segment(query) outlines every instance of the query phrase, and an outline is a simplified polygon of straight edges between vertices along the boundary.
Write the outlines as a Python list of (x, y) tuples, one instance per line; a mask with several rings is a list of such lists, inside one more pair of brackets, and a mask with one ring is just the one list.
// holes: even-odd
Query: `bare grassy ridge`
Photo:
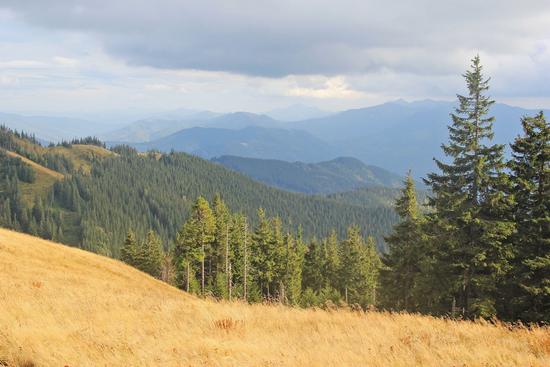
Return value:
[(550, 330), (546, 328), (509, 328), (504, 325), (451, 321), (415, 315), (370, 312), (365, 314), (342, 311), (301, 310), (279, 306), (251, 305), (200, 300), (160, 282), (117, 261), (22, 234), (0, 229), (0, 365), (27, 366), (405, 366), (538, 366), (550, 366)]

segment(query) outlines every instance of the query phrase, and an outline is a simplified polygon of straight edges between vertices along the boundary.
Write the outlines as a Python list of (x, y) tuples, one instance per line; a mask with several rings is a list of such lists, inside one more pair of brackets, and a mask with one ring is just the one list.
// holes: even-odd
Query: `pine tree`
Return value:
[(291, 304), (297, 304), (300, 300), (302, 285), (302, 273), (304, 262), (304, 256), (306, 251), (306, 247), (302, 240), (300, 235), (296, 239), (289, 233), (287, 233), (284, 238), (285, 252), (285, 272), (283, 282), (284, 287), (281, 296), (284, 302), (288, 302)]
[[(230, 223), (230, 213), (225, 203), (222, 199), (220, 194), (216, 194), (213, 201), (212, 209), (215, 220), (215, 233), (208, 261), (208, 275), (214, 279), (223, 278), (227, 279), (228, 265), (226, 262), (226, 257), (230, 257), (226, 247), (229, 245)], [(218, 276), (218, 273), (223, 273), (223, 275)]]
[(325, 277), (326, 275), (324, 270), (323, 246), (317, 239), (313, 239), (309, 244), (305, 255), (303, 271), (303, 280), (304, 288), (309, 288), (318, 293), (325, 285)]
[(452, 161), (448, 164), (436, 159), (436, 163), (441, 173), (429, 174), (426, 182), (432, 189), (434, 196), (431, 200), (431, 204), (436, 210), (436, 215), (432, 216), (432, 226), (439, 228), (435, 239), (437, 248), (437, 268), (445, 269), (448, 283), (448, 294), (441, 296), (442, 301), (448, 304), (448, 310), (455, 299), (464, 317), (483, 316), (491, 316), (495, 314), (495, 286), (508, 270), (511, 251), (505, 242), (513, 230), (513, 224), (507, 220), (505, 214), (510, 204), (509, 200), (504, 194), (507, 182), (503, 170), (503, 146), (489, 144), (493, 136), (492, 125), (495, 117), (488, 117), (489, 108), (494, 102), (484, 93), (489, 89), (488, 80), (483, 77), (479, 56), (472, 60), (471, 69), (464, 74), (469, 94), (465, 96), (458, 95), (459, 105), (452, 117), (452, 123), (449, 127), (449, 143), (442, 146), (443, 152)]
[(256, 280), (263, 296), (270, 297), (270, 284), (273, 278), (274, 264), (274, 259), (270, 258), (272, 239), (272, 229), (270, 223), (265, 214), (265, 212), (261, 207), (258, 211), (258, 224), (252, 236), (252, 254), (251, 261), (253, 276)]
[(194, 277), (193, 271), (194, 267), (194, 262), (198, 260), (200, 264), (200, 290), (201, 294), (205, 294), (206, 279), (205, 268), (206, 253), (214, 239), (215, 229), (215, 220), (211, 209), (207, 200), (202, 197), (198, 197), (192, 209), (191, 216), (178, 233), (176, 240), (176, 245), (174, 251), (174, 258), (179, 275), (180, 282), (185, 278), (185, 289), (190, 292)]
[(395, 226), (392, 234), (385, 239), (389, 247), (389, 252), (382, 257), (384, 267), (381, 273), (382, 304), (386, 307), (397, 310), (418, 311), (418, 301), (423, 295), (419, 294), (418, 281), (421, 275), (423, 259), (426, 255), (424, 244), (425, 240), (421, 228), (422, 217), (419, 212), (414, 181), (409, 171), (400, 196), (396, 201), (395, 208), (402, 221)]
[(123, 246), (120, 252), (122, 261), (130, 265), (135, 266), (136, 264), (136, 259), (138, 251), (138, 247), (136, 239), (134, 234), (131, 230), (127, 232), (127, 236)]
[(142, 252), (141, 259), (142, 263), (138, 267), (143, 271), (157, 278), (160, 278), (161, 274), (164, 254), (159, 236), (151, 229), (146, 235), (146, 239), (142, 246), (141, 251)]
[(370, 237), (366, 245), (360, 233), (359, 227), (355, 226), (351, 226), (348, 230), (347, 238), (342, 242), (341, 249), (340, 290), (349, 304), (358, 304), (365, 308), (374, 304), (379, 270), (380, 264), (380, 260), (376, 252), (374, 240)]
[(550, 322), (550, 126), (541, 111), (536, 117), (523, 117), (522, 122), (524, 134), (516, 139), (512, 146), (513, 158), (510, 164), (511, 171), (512, 189), (516, 203), (513, 209), (513, 215), (517, 225), (517, 233), (513, 236), (512, 240), (516, 249), (516, 258), (513, 280), (517, 287), (512, 298), (515, 302), (516, 309), (512, 318), (520, 318), (526, 321), (541, 321)]

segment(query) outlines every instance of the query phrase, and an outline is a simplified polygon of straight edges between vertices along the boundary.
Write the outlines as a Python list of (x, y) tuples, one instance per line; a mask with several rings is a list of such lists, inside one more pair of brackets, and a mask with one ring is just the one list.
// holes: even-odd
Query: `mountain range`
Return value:
[[(112, 131), (105, 131), (105, 125), (65, 118), (25, 117), (0, 114), (0, 122), (12, 128), (33, 133), (39, 138), (45, 140), (57, 140), (86, 135), (98, 135), (110, 145), (129, 143), (140, 150), (155, 149), (163, 151), (182, 151), (208, 158), (227, 155), (290, 161), (315, 162), (330, 160), (342, 156), (353, 157), (374, 166), (378, 166), (403, 175), (410, 169), (418, 179), (436, 168), (432, 158), (441, 158), (441, 144), (447, 141), (450, 114), (456, 106), (454, 102), (428, 100), (412, 102), (400, 100), (375, 106), (328, 114), (319, 110), (297, 107), (272, 111), (262, 115), (244, 112), (221, 114), (206, 111), (180, 110), (148, 117)], [(496, 103), (489, 112), (497, 118), (494, 124), (495, 143), (508, 144), (521, 132), (520, 118), (525, 115), (534, 115), (537, 111)], [(297, 121), (300, 116), (319, 116)]]

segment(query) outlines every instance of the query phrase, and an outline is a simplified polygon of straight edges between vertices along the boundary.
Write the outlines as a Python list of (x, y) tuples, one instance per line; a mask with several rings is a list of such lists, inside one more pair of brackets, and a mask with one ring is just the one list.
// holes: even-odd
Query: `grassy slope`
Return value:
[(35, 182), (31, 183), (20, 182), (21, 192), (24, 200), (29, 204), (33, 203), (35, 195), (39, 195), (43, 197), (47, 194), (55, 182), (64, 178), (63, 174), (40, 165), (14, 152), (9, 151), (5, 151), (7, 155), (19, 158), (26, 164), (33, 168), (36, 174)]
[(514, 329), (482, 323), (458, 322), (413, 315), (392, 315), (374, 312), (363, 314), (344, 311), (330, 312), (261, 305), (250, 306), (240, 303), (220, 303), (197, 299), (114, 260), (0, 228), (0, 364), (19, 366), (31, 361), (37, 366), (400, 366), (550, 366), (550, 330), (538, 328), (533, 330)]
[[(91, 161), (97, 158), (105, 158), (115, 153), (101, 147), (90, 145), (74, 145), (70, 148), (61, 146), (51, 147), (43, 147), (29, 143), (21, 139), (16, 139), (20, 145), (31, 151), (37, 151), (41, 153), (49, 152), (49, 153), (62, 155), (69, 159), (74, 165), (76, 169), (80, 169), (85, 172), (89, 172), (92, 166)], [(21, 183), (21, 187), (23, 198), (29, 204), (33, 203), (34, 197), (38, 195), (44, 197), (57, 180), (63, 179), (64, 175), (41, 165), (12, 151), (5, 151), (8, 155), (19, 158), (25, 163), (32, 167), (36, 173), (36, 181), (30, 184), (26, 183)]]

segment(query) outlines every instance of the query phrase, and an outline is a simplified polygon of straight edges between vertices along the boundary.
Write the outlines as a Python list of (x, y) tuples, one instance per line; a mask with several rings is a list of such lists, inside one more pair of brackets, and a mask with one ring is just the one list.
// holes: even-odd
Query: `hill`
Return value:
[[(196, 198), (201, 194), (211, 200), (216, 193), (220, 193), (232, 211), (245, 213), (255, 225), (257, 208), (264, 207), (269, 216), (278, 216), (285, 222), (295, 227), (302, 225), (305, 237), (325, 237), (333, 227), (342, 236), (350, 224), (359, 224), (364, 234), (374, 236), (382, 249), (384, 235), (388, 234), (398, 217), (391, 208), (381, 208), (342, 203), (331, 199), (282, 191), (267, 186), (211, 162), (182, 153), (158, 154), (140, 154), (128, 149), (111, 151), (92, 145), (57, 146), (46, 148), (3, 129), (0, 135), (0, 146), (33, 161), (37, 165), (29, 166), (38, 173), (28, 182), (13, 179), (13, 174), (0, 176), (0, 224), (5, 226), (117, 257), (127, 231), (131, 229), (142, 235), (151, 228), (159, 233), (166, 247), (172, 243), (176, 233), (187, 217)], [(42, 179), (40, 169), (48, 169), (60, 173), (59, 179)]]
[(384, 186), (396, 188), (402, 186), (403, 177), (375, 166), (369, 166), (354, 158), (342, 157), (329, 161), (317, 163), (289, 162), (277, 160), (257, 159), (232, 156), (222, 156), (211, 160), (256, 180), (281, 189), (311, 194), (326, 194), (353, 190), (360, 187)]
[(138, 149), (144, 151), (153, 149), (165, 152), (176, 151), (185, 152), (205, 158), (217, 157), (223, 155), (231, 155), (247, 157), (277, 159), (291, 161), (300, 160), (308, 162), (334, 158), (333, 149), (324, 142), (304, 131), (252, 126), (241, 128), (236, 125), (233, 120), (223, 121), (225, 128), (203, 127), (198, 127), (182, 130), (169, 136), (143, 144), (131, 144)]
[(0, 228), (0, 365), (11, 367), (34, 366), (321, 366), (440, 366), (521, 366), (542, 367), (550, 364), (550, 330), (546, 328), (512, 328), (498, 323), (453, 321), (417, 315), (368, 312), (305, 310), (273, 305), (249, 305), (238, 302), (216, 302), (193, 297), (117, 261), (22, 234)]

